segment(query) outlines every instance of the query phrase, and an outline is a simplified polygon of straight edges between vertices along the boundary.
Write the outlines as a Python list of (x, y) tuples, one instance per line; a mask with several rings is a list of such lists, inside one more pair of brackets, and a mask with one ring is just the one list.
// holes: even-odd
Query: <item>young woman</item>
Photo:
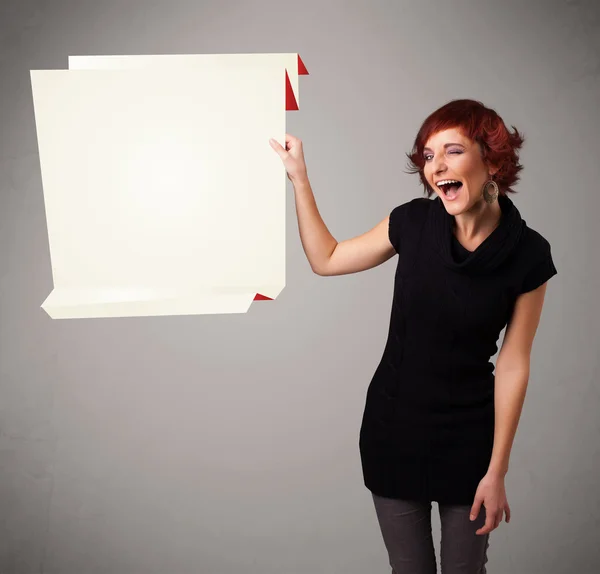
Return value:
[[(329, 232), (318, 211), (307, 174), (301, 141), (287, 134), (285, 148), (271, 140), (293, 184), (302, 246), (314, 272), (323, 276), (342, 275), (370, 269), (398, 254), (388, 337), (384, 352), (368, 389), (360, 434), (360, 451), (365, 485), (371, 492), (393, 574), (427, 574), (437, 572), (431, 529), (431, 501), (438, 502), (441, 525), (441, 563), (444, 574), (486, 573), (489, 534), (504, 519), (511, 521), (505, 489), (505, 477), (529, 378), (531, 350), (541, 315), (548, 279), (557, 273), (548, 241), (526, 224), (509, 196), (522, 168), (517, 155), (524, 139), (514, 127), (511, 133), (497, 113), (474, 100), (454, 100), (432, 113), (422, 124), (409, 157), (411, 173), (418, 173), (427, 197), (418, 197), (395, 207), (387, 217), (365, 234), (338, 243)], [(497, 341), (504, 326), (506, 331), (495, 369), (490, 359), (497, 351)]]

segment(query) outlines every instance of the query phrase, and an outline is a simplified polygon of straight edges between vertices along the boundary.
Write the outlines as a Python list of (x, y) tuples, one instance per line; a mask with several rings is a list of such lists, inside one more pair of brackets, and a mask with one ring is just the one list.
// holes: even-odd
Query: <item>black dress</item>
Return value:
[(509, 319), (518, 295), (536, 288), (557, 273), (548, 241), (528, 226), (509, 197), (500, 195), (498, 199), (502, 212), (498, 227), (471, 253), (456, 240), (453, 231), (454, 217), (447, 213), (441, 199), (416, 198), (395, 208), (390, 215), (389, 236), (398, 256), (388, 337), (384, 352), (368, 388), (359, 443), (365, 487), (380, 496), (454, 504), (472, 505), (477, 487), (489, 467), (494, 435), (494, 366), (490, 359), (496, 353), (499, 336)]

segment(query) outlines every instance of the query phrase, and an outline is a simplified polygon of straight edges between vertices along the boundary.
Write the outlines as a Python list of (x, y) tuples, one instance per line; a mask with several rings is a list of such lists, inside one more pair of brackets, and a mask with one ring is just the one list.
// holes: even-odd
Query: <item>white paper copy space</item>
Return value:
[(143, 68), (184, 67), (197, 70), (204, 70), (208, 73), (226, 73), (233, 68), (250, 66), (255, 67), (266, 67), (270, 68), (279, 67), (287, 72), (297, 105), (300, 105), (299, 91), (298, 66), (299, 55), (295, 53), (270, 53), (254, 54), (242, 53), (240, 54), (175, 54), (153, 55), (113, 55), (69, 56), (68, 61), (69, 69), (120, 69)]
[(182, 67), (169, 69), (31, 71), (31, 77), (54, 282), (54, 289), (42, 306), (54, 318), (95, 317), (246, 312), (257, 293), (275, 299), (285, 285), (285, 169), (267, 141), (271, 136), (283, 141), (285, 133), (285, 72), (281, 67), (247, 66), (220, 71), (218, 67), (195, 74)]

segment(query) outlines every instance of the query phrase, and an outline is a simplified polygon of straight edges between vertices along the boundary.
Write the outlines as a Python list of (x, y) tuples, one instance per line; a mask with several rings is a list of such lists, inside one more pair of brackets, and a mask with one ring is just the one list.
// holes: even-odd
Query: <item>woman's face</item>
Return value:
[(482, 158), (479, 145), (462, 134), (460, 130), (454, 128), (442, 131), (435, 134), (426, 142), (424, 152), (424, 174), (430, 186), (440, 196), (447, 211), (453, 215), (467, 211), (476, 203), (482, 199), (482, 188), (485, 183), (495, 171), (487, 167)]

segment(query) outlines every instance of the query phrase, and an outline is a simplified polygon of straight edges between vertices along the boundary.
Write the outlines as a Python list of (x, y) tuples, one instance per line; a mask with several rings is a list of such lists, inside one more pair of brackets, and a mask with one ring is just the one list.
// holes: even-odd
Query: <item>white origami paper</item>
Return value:
[(110, 56), (70, 57), (70, 70), (32, 70), (32, 88), (54, 284), (54, 288), (42, 306), (52, 318), (108, 317), (246, 312), (254, 299), (276, 298), (285, 286), (285, 227), (286, 175), (281, 161), (268, 144), (269, 137), (284, 142), (286, 111), (298, 103), (298, 66), (301, 62), (297, 54), (229, 54), (189, 56)]
[(209, 74), (216, 73), (221, 74), (240, 67), (249, 67), (278, 68), (286, 71), (295, 102), (288, 102), (287, 109), (292, 110), (297, 109), (300, 102), (299, 95), (299, 81), (298, 76), (308, 73), (302, 61), (297, 53), (282, 53), (248, 54), (193, 54), (171, 55), (122, 55), (100, 56), (68, 56), (69, 69), (138, 69), (185, 68), (189, 70), (200, 70)]

